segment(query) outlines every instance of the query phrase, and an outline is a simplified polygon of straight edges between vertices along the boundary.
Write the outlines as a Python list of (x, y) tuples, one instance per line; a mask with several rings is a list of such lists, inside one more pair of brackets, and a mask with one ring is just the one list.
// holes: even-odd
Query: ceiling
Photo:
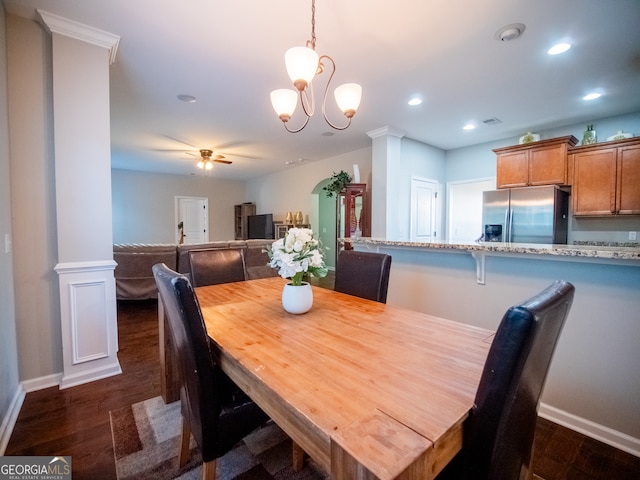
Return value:
[[(284, 65), (284, 51), (293, 46), (304, 45), (311, 32), (311, 0), (185, 0), (177, 1), (137, 0), (3, 0), (8, 12), (35, 19), (35, 7), (120, 36), (116, 59), (111, 67), (112, 165), (116, 168), (183, 174), (206, 175), (195, 167), (197, 150), (206, 147), (223, 154), (234, 164), (216, 164), (209, 177), (243, 180), (366, 147), (372, 143), (366, 132), (387, 126), (406, 132), (405, 136), (445, 150), (521, 135), (528, 132), (590, 122), (599, 118), (640, 111), (640, 0), (561, 0), (401, 0), (378, 2), (367, 0), (316, 0), (316, 51), (333, 57), (337, 66), (333, 86), (352, 81), (363, 85), (363, 101), (348, 130), (331, 130), (318, 112), (300, 134), (287, 133), (270, 105), (270, 90), (291, 87)], [(499, 28), (515, 23), (525, 24), (524, 32), (518, 39), (503, 43), (494, 37)], [(550, 56), (545, 51), (561, 39), (574, 45), (565, 54)], [(327, 110), (334, 124), (344, 122), (330, 94)], [(412, 95), (422, 96), (423, 104), (413, 108), (406, 104)], [(604, 95), (588, 103), (581, 98), (596, 89)], [(322, 94), (327, 73), (317, 79), (316, 96)], [(196, 97), (194, 104), (179, 101), (180, 93)], [(302, 123), (299, 110), (290, 121), (292, 128)], [(494, 118), (502, 121), (496, 125), (486, 125), (483, 121)], [(472, 131), (461, 128), (470, 122), (478, 126)]]

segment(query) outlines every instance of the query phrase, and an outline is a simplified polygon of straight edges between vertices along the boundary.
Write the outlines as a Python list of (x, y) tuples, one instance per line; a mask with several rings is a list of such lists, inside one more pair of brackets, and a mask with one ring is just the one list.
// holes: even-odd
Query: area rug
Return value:
[[(156, 397), (137, 404), (110, 412), (110, 418), (117, 476), (118, 480), (142, 480), (197, 479), (201, 478), (201, 456), (192, 437), (190, 462), (182, 469), (178, 468), (178, 454), (181, 425), (180, 402), (165, 404), (161, 397)], [(330, 477), (312, 460), (307, 458), (303, 469), (299, 473), (292, 470), (292, 443), (285, 433), (271, 421), (264, 426), (248, 435), (229, 452), (218, 460), (216, 477), (221, 480), (325, 480)]]
[[(118, 480), (195, 480), (201, 478), (201, 456), (192, 437), (191, 446), (191, 460), (182, 469), (178, 468), (178, 449), (181, 425), (180, 402), (165, 404), (160, 396), (110, 412), (110, 419), (117, 476)], [(248, 435), (229, 452), (218, 460), (216, 477), (220, 480), (327, 480), (331, 477), (310, 458), (306, 458), (304, 467), (299, 473), (292, 469), (292, 443), (285, 433), (271, 421)], [(540, 476), (534, 475), (534, 480), (543, 480)]]

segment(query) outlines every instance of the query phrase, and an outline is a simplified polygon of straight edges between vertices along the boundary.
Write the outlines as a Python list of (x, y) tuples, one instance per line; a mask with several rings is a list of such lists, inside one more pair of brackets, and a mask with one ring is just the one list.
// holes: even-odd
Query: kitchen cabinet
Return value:
[(572, 148), (569, 152), (569, 161), (573, 164), (572, 199), (573, 216), (585, 216), (640, 215), (640, 138), (631, 138), (622, 140)]
[(256, 213), (256, 205), (252, 203), (247, 203), (234, 206), (234, 220), (235, 240), (244, 240), (248, 239), (248, 216), (255, 215)]
[(568, 148), (576, 145), (578, 141), (575, 136), (567, 136), (496, 149), (492, 150), (497, 156), (497, 176), (496, 180), (497, 188), (506, 188), (547, 185), (567, 185), (569, 181), (567, 157)]

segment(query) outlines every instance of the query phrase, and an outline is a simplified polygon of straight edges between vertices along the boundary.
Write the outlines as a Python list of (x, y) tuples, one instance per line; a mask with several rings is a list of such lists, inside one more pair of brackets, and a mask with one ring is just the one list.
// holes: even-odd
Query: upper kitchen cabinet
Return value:
[(573, 165), (572, 200), (573, 216), (582, 216), (640, 215), (640, 138), (632, 138), (622, 140), (572, 148), (569, 152), (569, 160)]
[(569, 181), (567, 157), (568, 149), (577, 144), (578, 140), (573, 135), (502, 148), (492, 150), (497, 154), (497, 188), (507, 188), (546, 185), (567, 185)]

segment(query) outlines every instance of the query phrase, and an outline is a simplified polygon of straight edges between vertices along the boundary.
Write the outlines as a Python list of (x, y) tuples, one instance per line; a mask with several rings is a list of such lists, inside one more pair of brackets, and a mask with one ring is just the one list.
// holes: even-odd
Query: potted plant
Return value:
[(290, 281), (284, 286), (282, 301), (284, 309), (290, 313), (304, 313), (311, 308), (313, 301), (313, 296), (310, 284), (304, 281), (305, 275), (312, 275), (320, 278), (327, 275), (327, 270), (324, 261), (319, 240), (313, 238), (313, 233), (311, 229), (303, 228), (290, 228), (284, 237), (275, 241), (266, 251), (270, 259), (269, 265), (273, 268), (278, 268), (278, 275)]
[(327, 186), (322, 188), (326, 192), (326, 196), (330, 198), (333, 197), (334, 193), (336, 194), (343, 190), (347, 184), (351, 183), (352, 177), (348, 173), (343, 170), (337, 173), (333, 171), (333, 175), (330, 177), (331, 181)]

